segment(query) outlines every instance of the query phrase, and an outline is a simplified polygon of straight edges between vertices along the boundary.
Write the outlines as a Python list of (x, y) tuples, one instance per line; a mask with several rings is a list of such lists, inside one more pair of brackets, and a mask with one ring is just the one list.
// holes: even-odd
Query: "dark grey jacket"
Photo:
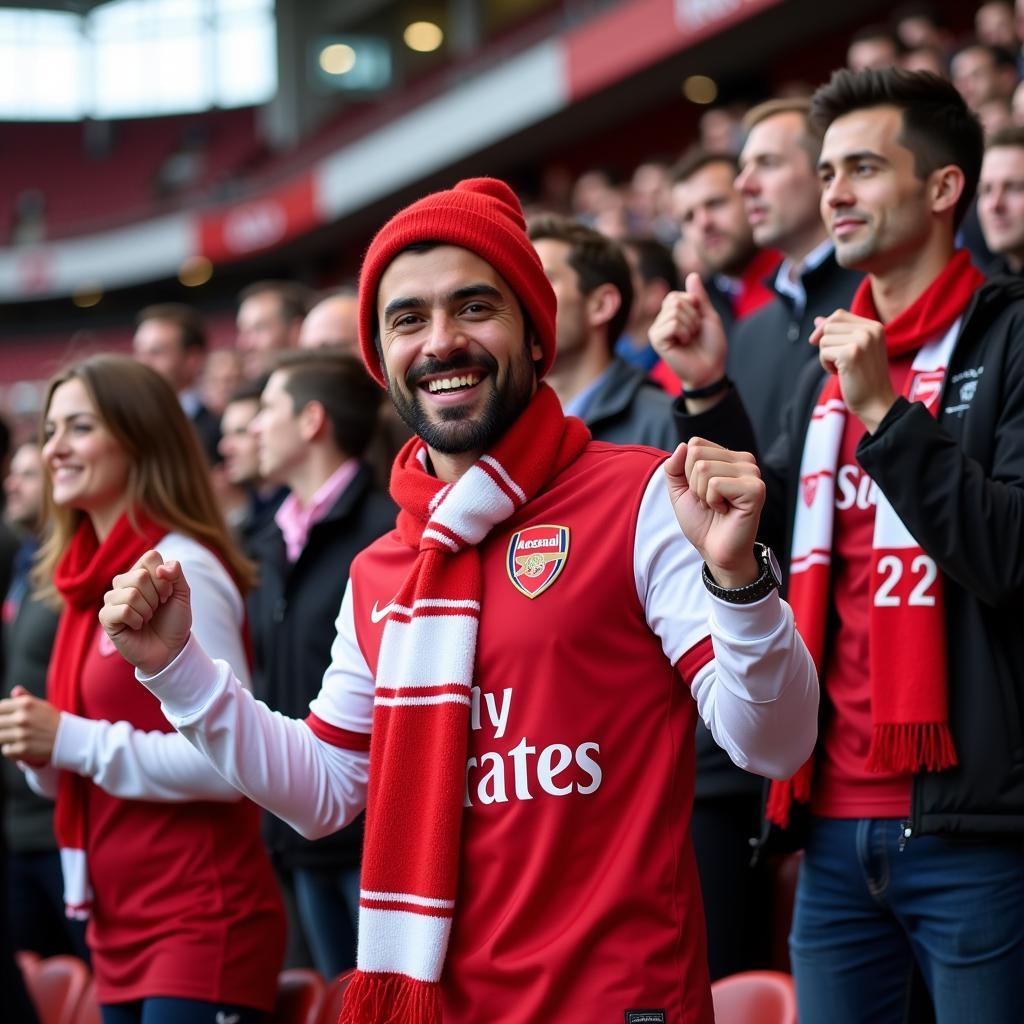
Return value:
[(620, 444), (645, 445), (672, 452), (677, 443), (671, 397), (640, 369), (630, 365), (620, 358), (615, 356), (606, 376), (590, 399), (583, 417), (595, 440)]

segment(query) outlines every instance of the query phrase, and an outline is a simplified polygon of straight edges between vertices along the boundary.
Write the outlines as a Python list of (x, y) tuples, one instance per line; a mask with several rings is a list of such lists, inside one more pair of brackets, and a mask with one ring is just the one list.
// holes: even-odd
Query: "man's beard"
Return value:
[[(506, 379), (499, 386), (497, 361), (485, 351), (472, 355), (462, 351), (445, 360), (428, 359), (406, 375), (405, 390), (398, 390), (392, 380), (388, 379), (388, 391), (396, 410), (405, 423), (432, 449), (443, 454), (452, 455), (473, 451), (486, 452), (501, 437), (527, 406), (532, 398), (534, 369), (527, 353), (509, 363)], [(418, 384), (424, 377), (445, 374), (457, 375), (471, 369), (482, 369), (488, 371), (484, 381), (491, 381), (491, 390), (482, 411), (476, 419), (469, 418), (466, 405), (453, 405), (439, 408), (440, 421), (431, 418), (423, 407)]]

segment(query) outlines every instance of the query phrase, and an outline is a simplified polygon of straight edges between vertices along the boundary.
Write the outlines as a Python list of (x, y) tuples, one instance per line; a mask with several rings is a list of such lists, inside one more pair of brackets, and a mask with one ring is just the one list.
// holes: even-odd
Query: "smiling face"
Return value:
[(128, 454), (101, 420), (90, 396), (81, 380), (73, 378), (59, 385), (53, 392), (44, 422), (43, 462), (50, 477), (53, 501), (56, 505), (76, 509), (90, 516), (98, 535), (103, 537), (127, 506), (127, 498), (130, 461)]
[(734, 185), (735, 171), (731, 162), (723, 160), (710, 162), (673, 188), (673, 204), (683, 234), (711, 273), (738, 275), (754, 255), (755, 247), (745, 212), (743, 198)]
[(821, 214), (835, 244), (837, 261), (843, 266), (877, 274), (906, 261), (925, 244), (936, 224), (928, 194), (928, 182), (917, 175), (914, 153), (900, 142), (903, 125), (901, 110), (891, 106), (879, 106), (855, 111), (836, 119), (825, 132), (819, 166), (822, 188)]
[(509, 286), (491, 265), (466, 249), (441, 244), (426, 251), (407, 251), (397, 256), (381, 277), (377, 297), (379, 333), (389, 393), (402, 419), (424, 440), (433, 453), (455, 457), (453, 465), (466, 466), (495, 443), (528, 404), (536, 386), (535, 361), (542, 357), (539, 343), (526, 341), (526, 329), (520, 304)]

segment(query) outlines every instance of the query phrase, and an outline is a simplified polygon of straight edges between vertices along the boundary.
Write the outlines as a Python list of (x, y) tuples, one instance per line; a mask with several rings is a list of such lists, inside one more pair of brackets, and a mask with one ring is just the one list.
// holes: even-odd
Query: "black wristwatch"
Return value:
[(774, 555), (767, 546), (759, 542), (754, 543), (754, 553), (761, 570), (760, 575), (753, 582), (742, 587), (730, 589), (719, 586), (712, 577), (706, 562), (703, 566), (702, 576), (705, 587), (716, 598), (732, 604), (749, 604), (759, 600), (781, 587), (781, 573)]

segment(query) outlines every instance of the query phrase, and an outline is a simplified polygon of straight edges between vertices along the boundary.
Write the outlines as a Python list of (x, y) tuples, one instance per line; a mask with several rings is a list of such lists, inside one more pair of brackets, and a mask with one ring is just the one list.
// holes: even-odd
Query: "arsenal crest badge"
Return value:
[(509, 578), (516, 589), (530, 599), (536, 598), (551, 586), (561, 572), (567, 559), (569, 544), (569, 528), (562, 526), (544, 524), (529, 527), (515, 533), (510, 539), (506, 561)]

